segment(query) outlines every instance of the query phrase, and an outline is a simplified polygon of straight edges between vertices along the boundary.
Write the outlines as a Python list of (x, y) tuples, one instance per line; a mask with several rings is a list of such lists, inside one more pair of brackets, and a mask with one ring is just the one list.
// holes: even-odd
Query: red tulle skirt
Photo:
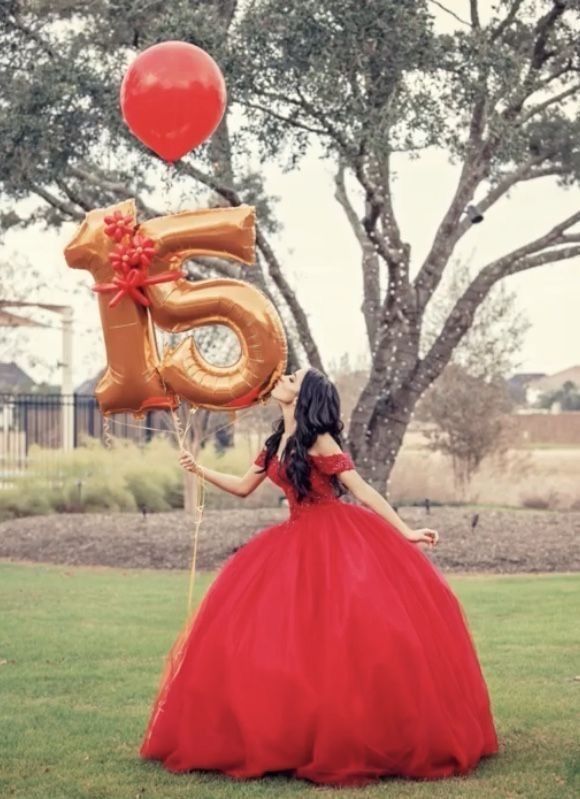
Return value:
[(409, 542), (383, 518), (366, 508), (335, 501), (314, 506), (288, 521), (263, 529), (228, 559), (172, 647), (139, 752), (142, 758), (162, 761), (168, 771), (216, 770), (238, 779), (282, 772), (318, 783), (361, 786), (383, 776), (432, 779), (469, 773), (481, 758), (499, 751), (486, 685), (463, 609), (440, 571), (417, 545)]

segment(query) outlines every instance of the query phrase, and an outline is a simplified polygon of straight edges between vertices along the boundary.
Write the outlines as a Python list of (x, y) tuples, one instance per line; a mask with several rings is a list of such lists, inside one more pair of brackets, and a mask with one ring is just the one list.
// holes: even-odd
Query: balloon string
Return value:
[(103, 414), (103, 429), (104, 445), (106, 449), (113, 449), (113, 439), (109, 417)]
[(168, 214), (171, 210), (171, 198), (172, 178), (175, 171), (174, 163), (170, 162), (166, 162), (164, 166), (165, 172), (163, 180), (164, 185), (165, 201), (165, 209)]
[(187, 615), (191, 614), (193, 601), (193, 594), (196, 572), (196, 566), (197, 546), (199, 529), (202, 521), (205, 502), (205, 483), (203, 473), (195, 475), (196, 492), (194, 515), (193, 551), (189, 582), (187, 609)]
[[(194, 478), (196, 492), (193, 517), (194, 524), (193, 537), (193, 551), (189, 577), (189, 582), (187, 608), (187, 618), (191, 614), (196, 571), (197, 547), (200, 526), (202, 521), (205, 502), (205, 482), (202, 474), (196, 473)], [(192, 407), (185, 429), (183, 426), (181, 419), (174, 409), (171, 409), (171, 414), (176, 436), (178, 440), (180, 450), (185, 450), (185, 439), (191, 423), (191, 418), (197, 409)]]
[[(235, 419), (210, 430), (198, 440), (202, 443), (206, 441), (220, 431), (233, 426), (242, 418), (250, 413), (255, 408), (249, 408), (243, 411), (236, 411), (236, 419)], [(142, 430), (147, 430), (155, 432), (165, 433), (170, 432), (165, 428), (155, 427), (142, 424), (133, 424), (125, 421), (117, 420), (113, 417), (109, 418), (103, 417), (107, 419), (107, 428), (110, 423), (117, 424), (125, 428), (132, 428)], [(102, 427), (105, 428), (105, 422)]]
[[(194, 507), (193, 552), (189, 576), (189, 581), (187, 607), (187, 617), (190, 617), (192, 610), (194, 585), (195, 585), (198, 538), (205, 505), (205, 481), (202, 473), (195, 476), (195, 483), (196, 493)], [(185, 440), (191, 424), (191, 418), (198, 408), (192, 408), (188, 420), (184, 429), (181, 419), (174, 409), (170, 409), (175, 433), (180, 450), (185, 449)], [(221, 430), (234, 426), (239, 419), (250, 412), (254, 408), (248, 408), (231, 421), (210, 431), (199, 439), (200, 444), (208, 438)], [(103, 431), (105, 448), (111, 449), (113, 445), (113, 439), (111, 429), (111, 421), (116, 422), (103, 414)], [(124, 427), (131, 427), (161, 432), (167, 432), (165, 429), (140, 425), (134, 425), (130, 423), (122, 423)]]
[(170, 409), (176, 435), (180, 450), (185, 449), (185, 441), (191, 422), (191, 416), (196, 412), (197, 408), (192, 408), (185, 429), (179, 416), (173, 408)]

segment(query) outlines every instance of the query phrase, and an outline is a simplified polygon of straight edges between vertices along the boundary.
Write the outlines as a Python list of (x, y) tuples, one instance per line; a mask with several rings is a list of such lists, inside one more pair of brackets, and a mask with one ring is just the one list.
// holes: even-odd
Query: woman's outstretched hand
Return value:
[(427, 528), (423, 528), (411, 531), (411, 534), (407, 536), (407, 539), (413, 543), (428, 543), (433, 549), (439, 540), (439, 535), (437, 531)]
[(182, 450), (180, 455), (179, 462), (182, 467), (188, 471), (192, 472), (196, 474), (200, 472), (200, 467), (196, 463), (191, 453), (186, 451), (187, 450)]

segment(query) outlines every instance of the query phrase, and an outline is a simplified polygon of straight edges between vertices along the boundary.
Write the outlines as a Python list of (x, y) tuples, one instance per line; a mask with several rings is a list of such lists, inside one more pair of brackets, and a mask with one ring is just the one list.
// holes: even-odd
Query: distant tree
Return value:
[[(510, 425), (507, 417), (514, 404), (505, 378), (516, 366), (524, 335), (530, 324), (516, 307), (517, 296), (500, 284), (491, 293), (478, 310), (471, 328), (453, 354), (452, 361), (425, 394), (417, 406), (417, 417), (436, 425), (426, 430), (430, 448), (448, 455), (451, 459), (457, 488), (464, 490), (487, 455), (505, 453), (510, 441)], [(433, 331), (438, 330), (438, 316), (445, 313), (445, 305), (453, 304), (470, 279), (468, 269), (459, 265), (452, 277), (443, 307), (435, 309), (429, 322)]]
[(577, 385), (571, 381), (566, 381), (561, 388), (555, 391), (544, 394), (538, 400), (538, 407), (546, 409), (551, 409), (556, 403), (562, 411), (580, 411), (580, 391)]
[(471, 375), (458, 365), (450, 364), (424, 397), (421, 404), (423, 413), (437, 426), (427, 431), (430, 448), (447, 455), (451, 458), (456, 485), (462, 492), (467, 486), (485, 458), (490, 455), (504, 453), (508, 446), (510, 433), (509, 420), (505, 418), (512, 406), (504, 380), (496, 379), (490, 381)]

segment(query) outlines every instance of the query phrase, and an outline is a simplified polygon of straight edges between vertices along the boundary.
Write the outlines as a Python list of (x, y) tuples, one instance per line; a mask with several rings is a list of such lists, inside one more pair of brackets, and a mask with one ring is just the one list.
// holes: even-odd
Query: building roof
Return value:
[(580, 364), (566, 369), (552, 375), (548, 375), (533, 381), (528, 384), (528, 388), (544, 393), (559, 390), (567, 381), (575, 383), (580, 388)]
[(5, 393), (25, 393), (31, 391), (35, 385), (35, 381), (14, 362), (0, 363), (0, 392)]
[(547, 375), (544, 373), (527, 373), (517, 373), (511, 376), (507, 381), (509, 385), (525, 387), (527, 385), (531, 382), (542, 378)]

